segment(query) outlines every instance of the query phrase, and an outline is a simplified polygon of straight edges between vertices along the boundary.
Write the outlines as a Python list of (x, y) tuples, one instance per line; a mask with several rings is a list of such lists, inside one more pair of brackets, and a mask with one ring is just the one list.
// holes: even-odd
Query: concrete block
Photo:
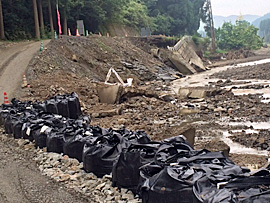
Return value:
[(188, 97), (191, 92), (189, 88), (180, 88), (178, 92), (179, 97), (182, 98), (188, 98)]
[(206, 97), (206, 91), (203, 89), (193, 89), (188, 97), (192, 99), (201, 99)]

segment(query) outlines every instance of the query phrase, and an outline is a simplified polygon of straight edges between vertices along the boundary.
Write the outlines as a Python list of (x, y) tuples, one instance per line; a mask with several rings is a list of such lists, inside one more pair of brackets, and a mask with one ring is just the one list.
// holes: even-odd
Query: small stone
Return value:
[(1, 141), (6, 141), (7, 140), (7, 136), (5, 135), (1, 135)]
[(26, 145), (24, 145), (24, 149), (28, 151), (36, 149), (35, 148), (35, 144), (34, 143), (30, 143)]
[(121, 198), (120, 196), (115, 196), (114, 198), (116, 202), (119, 202)]
[(108, 202), (109, 201), (113, 201), (114, 199), (114, 197), (112, 196), (108, 196), (105, 201)]
[(134, 199), (134, 195), (133, 194), (129, 194), (127, 193), (122, 195), (122, 199), (130, 200)]
[(29, 143), (29, 141), (24, 139), (19, 139), (18, 142), (19, 147), (20, 147)]
[(95, 189), (100, 191), (106, 184), (107, 183), (101, 183), (103, 184), (99, 184)]
[(62, 182), (66, 181), (70, 179), (70, 175), (66, 174), (62, 174), (61, 176), (60, 174), (60, 181)]
[(127, 193), (129, 191), (127, 189), (123, 188), (121, 188), (121, 193), (122, 195)]
[(76, 159), (71, 159), (68, 161), (72, 164), (70, 165), (77, 166), (80, 164), (78, 160)]
[(107, 179), (112, 180), (112, 175), (110, 174), (111, 175), (107, 175), (109, 174), (105, 175), (104, 174), (103, 179)]

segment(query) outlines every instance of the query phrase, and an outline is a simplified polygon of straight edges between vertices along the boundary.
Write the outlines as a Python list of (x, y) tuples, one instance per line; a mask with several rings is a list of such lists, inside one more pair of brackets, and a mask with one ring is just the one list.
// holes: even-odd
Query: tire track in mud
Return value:
[[(40, 49), (40, 42), (29, 42), (25, 43), (20, 43), (13, 45), (12, 46), (8, 48), (0, 49), (0, 93), (2, 96), (4, 92), (7, 92), (9, 98), (15, 97), (17, 89), (20, 87), (22, 80), (23, 75), (24, 75), (31, 60)], [(45, 40), (44, 42), (44, 46), (45, 46), (51, 41), (49, 40)], [(0, 96), (0, 103), (3, 103), (3, 97)]]
[(0, 68), (0, 75), (1, 77), (2, 73), (12, 60), (14, 60), (14, 58), (15, 58), (23, 51), (19, 51), (9, 57), (2, 65)]

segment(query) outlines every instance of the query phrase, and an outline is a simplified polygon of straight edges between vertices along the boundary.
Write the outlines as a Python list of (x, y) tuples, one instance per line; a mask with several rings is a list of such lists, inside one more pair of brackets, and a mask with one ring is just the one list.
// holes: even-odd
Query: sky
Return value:
[(230, 15), (241, 15), (239, 14), (246, 15), (246, 14), (257, 15), (262, 16), (268, 13), (270, 13), (270, 0), (211, 0), (212, 3), (213, 15), (229, 16)]

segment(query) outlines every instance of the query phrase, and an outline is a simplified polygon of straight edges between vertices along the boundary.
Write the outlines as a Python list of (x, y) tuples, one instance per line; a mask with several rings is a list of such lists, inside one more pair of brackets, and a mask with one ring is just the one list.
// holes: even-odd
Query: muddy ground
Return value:
[[(174, 70), (166, 65), (146, 51), (145, 47), (138, 47), (127, 39), (96, 37), (88, 38), (64, 38), (51, 42), (44, 51), (32, 60), (27, 75), (31, 88), (23, 89), (20, 98), (26, 100), (41, 100), (46, 99), (56, 94), (68, 93), (74, 91), (78, 93), (85, 113), (92, 115), (92, 124), (107, 127), (119, 128), (124, 127), (133, 130), (144, 130), (154, 139), (159, 140), (177, 135), (183, 126), (190, 126), (196, 128), (195, 148), (206, 148), (210, 150), (224, 150), (229, 144), (231, 148), (231, 159), (241, 165), (256, 168), (266, 164), (266, 152), (257, 152), (256, 150), (265, 150), (265, 147), (259, 149), (256, 144), (246, 144), (242, 139), (228, 138), (224, 134), (236, 129), (240, 130), (250, 128), (251, 126), (245, 126), (245, 122), (269, 122), (270, 111), (267, 103), (262, 102), (262, 94), (237, 95), (234, 91), (244, 87), (240, 85), (248, 85), (251, 91), (254, 86), (249, 79), (260, 79), (256, 85), (265, 90), (270, 89), (260, 80), (269, 80), (269, 64), (255, 65), (243, 68), (234, 67), (224, 72), (219, 72), (211, 76), (206, 74), (212, 80), (200, 86), (215, 88), (220, 91), (203, 99), (180, 98), (177, 94), (172, 93), (172, 86), (174, 82), (170, 81), (177, 78)], [(96, 88), (97, 84), (104, 81), (107, 72), (110, 67), (114, 67), (123, 79), (130, 77), (135, 79), (135, 89), (140, 89), (139, 93), (131, 95), (119, 104), (100, 104), (98, 98)], [(249, 148), (240, 150), (244, 147), (253, 147), (255, 151), (249, 151)], [(171, 80), (164, 80), (164, 74)], [(232, 124), (237, 122), (243, 122), (236, 126)], [(269, 134), (269, 126), (264, 133)], [(161, 95), (167, 95), (162, 100)], [(236, 142), (242, 144), (239, 148)], [(149, 91), (153, 94), (144, 94)], [(186, 88), (193, 84), (187, 84)], [(249, 81), (238, 81), (244, 79)]]

